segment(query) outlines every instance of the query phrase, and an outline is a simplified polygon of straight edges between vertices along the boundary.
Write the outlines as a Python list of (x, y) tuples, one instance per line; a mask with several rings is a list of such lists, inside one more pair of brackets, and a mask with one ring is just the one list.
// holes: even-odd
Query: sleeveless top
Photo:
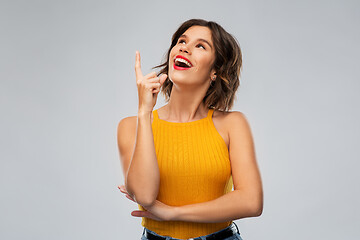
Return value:
[[(232, 191), (233, 185), (228, 149), (226, 143), (216, 129), (212, 120), (212, 115), (215, 109), (209, 109), (206, 118), (189, 122), (169, 122), (158, 118), (157, 110), (152, 111), (153, 117), (152, 128), (156, 153), (160, 175), (160, 184), (157, 199), (161, 202), (170, 206), (179, 206), (204, 202), (213, 200), (227, 193)], [(233, 221), (217, 223), (205, 223), (178, 221), (158, 221), (148, 218), (143, 217), (141, 224), (144, 227), (155, 232), (160, 235), (181, 239), (194, 238), (213, 233), (229, 226)], [(142, 206), (138, 204), (139, 210), (145, 210)]]

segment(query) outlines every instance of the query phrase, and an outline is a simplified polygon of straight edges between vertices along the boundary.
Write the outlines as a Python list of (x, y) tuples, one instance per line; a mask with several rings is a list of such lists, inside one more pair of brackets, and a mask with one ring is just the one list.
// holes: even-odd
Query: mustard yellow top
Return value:
[[(232, 191), (233, 185), (228, 149), (226, 144), (221, 136), (216, 129), (212, 120), (212, 116), (214, 109), (209, 109), (207, 117), (196, 121), (180, 123), (176, 122), (169, 122), (158, 118), (157, 110), (153, 110), (153, 120), (152, 127), (156, 153), (160, 174), (160, 186), (157, 200), (171, 206), (179, 206), (204, 202), (212, 200)], [(179, 221), (158, 221), (143, 217), (141, 225), (161, 235), (181, 239), (194, 238), (212, 233), (220, 230), (230, 225), (232, 221), (217, 223), (202, 223)], [(146, 210), (140, 205), (138, 205), (140, 210)]]

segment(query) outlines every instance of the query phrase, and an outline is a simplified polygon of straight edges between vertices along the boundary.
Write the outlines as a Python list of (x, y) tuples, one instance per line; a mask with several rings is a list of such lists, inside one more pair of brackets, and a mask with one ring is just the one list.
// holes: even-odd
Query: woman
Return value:
[[(132, 216), (142, 217), (143, 234), (141, 240), (152, 239), (241, 239), (239, 230), (233, 220), (261, 215), (263, 206), (263, 194), (260, 173), (257, 165), (250, 127), (244, 114), (237, 111), (227, 111), (232, 107), (236, 91), (238, 87), (242, 60), (241, 50), (236, 40), (217, 23), (200, 19), (192, 19), (183, 23), (173, 35), (172, 42), (166, 57), (166, 62), (156, 67), (163, 67), (159, 73), (152, 72), (144, 76), (141, 71), (140, 52), (136, 52), (135, 72), (139, 98), (138, 115), (122, 119), (118, 126), (118, 145), (126, 184), (118, 187), (126, 197), (138, 204), (140, 211), (132, 211)], [(153, 111), (160, 89), (166, 98), (167, 105)]]

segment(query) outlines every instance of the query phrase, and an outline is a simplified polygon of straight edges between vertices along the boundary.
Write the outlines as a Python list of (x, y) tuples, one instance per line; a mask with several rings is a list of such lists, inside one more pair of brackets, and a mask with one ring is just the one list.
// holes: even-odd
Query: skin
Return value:
[[(234, 185), (234, 191), (231, 192), (211, 201), (183, 206), (169, 206), (157, 200), (150, 206), (145, 207), (146, 211), (136, 210), (130, 214), (135, 217), (145, 217), (160, 221), (220, 222), (234, 220), (246, 217), (261, 216), (263, 207), (263, 193), (260, 173), (257, 165), (253, 140), (249, 124), (245, 115), (239, 111), (228, 112), (214, 111), (213, 122), (219, 133), (228, 147)], [(211, 31), (206, 27), (194, 26), (185, 31), (186, 38), (179, 38), (178, 42), (170, 52), (169, 71), (169, 78), (173, 82), (173, 86), (169, 103), (158, 110), (159, 118), (167, 121), (178, 122), (187, 122), (197, 120), (206, 117), (208, 109), (202, 104), (202, 100), (210, 84), (211, 79), (217, 72), (210, 68), (215, 60), (215, 51), (211, 37)], [(191, 60), (193, 67), (187, 70), (179, 71), (173, 68), (174, 57), (179, 54)], [(127, 138), (130, 143), (135, 142), (136, 126), (136, 117), (129, 117), (127, 122), (129, 131)], [(129, 194), (122, 184), (118, 189), (130, 200), (136, 202)], [(198, 40), (200, 38), (207, 40), (211, 46)]]
[[(211, 78), (216, 76), (215, 74), (215, 70), (211, 68), (215, 60), (215, 50), (211, 38), (211, 32), (207, 27), (197, 26), (193, 26), (183, 33), (187, 36), (179, 38), (177, 43), (170, 52), (169, 71), (169, 78), (173, 83), (173, 85), (170, 99), (168, 104), (158, 110), (159, 116), (162, 116), (163, 120), (175, 122), (187, 122), (197, 120), (206, 117), (208, 110), (203, 104), (202, 100), (205, 95), (207, 90), (210, 86)], [(192, 68), (185, 70), (175, 70), (173, 66), (175, 57), (177, 55), (181, 55), (189, 59), (192, 64)], [(207, 44), (197, 39), (206, 39), (211, 45)]]

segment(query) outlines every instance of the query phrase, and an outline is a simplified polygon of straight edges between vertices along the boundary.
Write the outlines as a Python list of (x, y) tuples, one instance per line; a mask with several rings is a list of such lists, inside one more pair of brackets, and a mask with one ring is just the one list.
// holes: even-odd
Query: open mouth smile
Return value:
[(180, 55), (177, 55), (174, 60), (174, 65), (173, 63), (174, 69), (179, 70), (186, 70), (191, 68), (192, 67), (192, 63), (186, 58)]

